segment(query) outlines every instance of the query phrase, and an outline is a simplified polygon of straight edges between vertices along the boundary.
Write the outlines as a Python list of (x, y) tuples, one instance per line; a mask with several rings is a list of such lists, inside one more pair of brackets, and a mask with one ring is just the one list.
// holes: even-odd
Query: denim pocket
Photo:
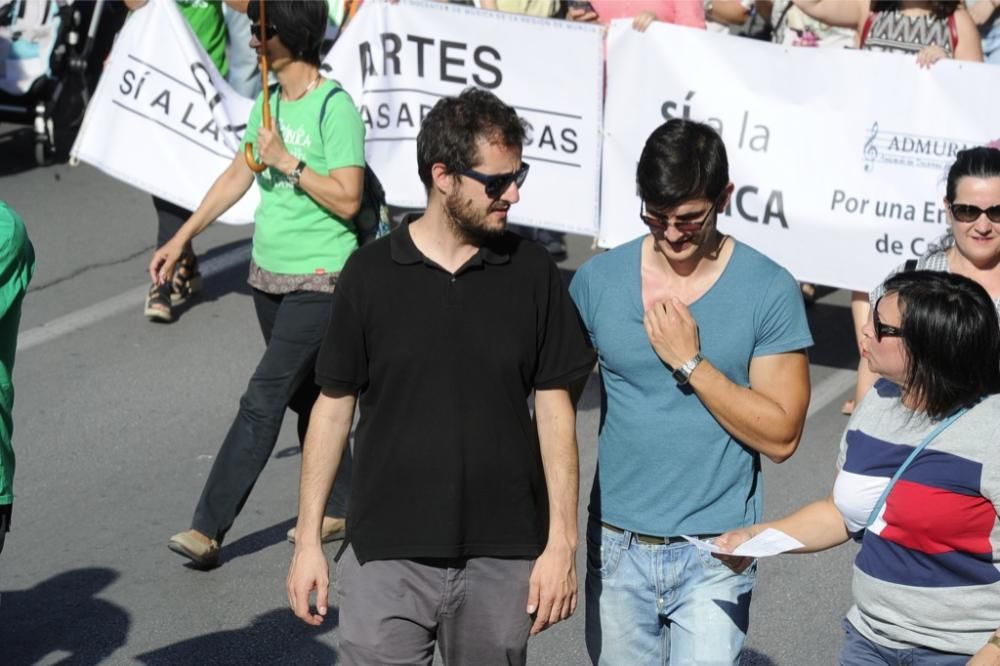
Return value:
[(592, 521), (587, 527), (587, 565), (588, 573), (600, 579), (606, 579), (614, 575), (618, 567), (621, 558), (623, 547), (623, 535), (615, 533), (602, 527), (598, 522), (595, 526)]
[(721, 560), (708, 551), (696, 549), (703, 568), (706, 573), (723, 571), (738, 575), (744, 576), (752, 579), (756, 577), (757, 565), (756, 559), (745, 569), (740, 574), (736, 574)]

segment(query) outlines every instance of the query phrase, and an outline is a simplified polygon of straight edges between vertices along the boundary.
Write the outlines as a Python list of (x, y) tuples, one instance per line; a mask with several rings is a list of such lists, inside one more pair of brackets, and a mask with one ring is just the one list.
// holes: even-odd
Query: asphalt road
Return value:
[[(187, 527), (197, 496), (263, 346), (245, 280), (251, 228), (216, 225), (195, 242), (208, 275), (205, 294), (168, 326), (147, 323), (141, 312), (146, 267), (155, 237), (155, 217), (149, 196), (85, 166), (34, 168), (22, 131), (0, 125), (0, 196), (24, 216), (38, 255), (37, 272), (24, 308), (15, 378), (16, 499), (13, 526), (0, 560), (0, 664), (315, 664), (336, 662), (336, 614), (317, 630), (298, 623), (287, 608), (283, 584), (292, 549), (283, 536), (295, 517), (299, 458), (292, 418), (287, 422), (273, 456), (222, 550), (222, 567), (209, 573), (193, 571), (165, 547), (168, 536)], [(834, 664), (841, 638), (840, 620), (850, 604), (851, 545), (824, 554), (772, 558), (760, 564), (745, 664)], [(809, 315), (816, 346), (811, 352), (813, 406), (799, 453), (780, 467), (766, 463), (766, 515), (778, 516), (830, 491), (839, 437), (846, 421), (838, 410), (848, 391), (854, 356), (847, 293), (823, 291)], [(585, 664), (582, 607), (574, 617), (530, 641), (530, 664)], [(582, 401), (578, 425), (582, 467), (581, 520), (594, 468), (600, 398), (593, 380)], [(570, 237), (570, 258), (562, 264), (567, 276), (592, 252), (590, 238)], [(578, 561), (582, 589), (583, 552)]]

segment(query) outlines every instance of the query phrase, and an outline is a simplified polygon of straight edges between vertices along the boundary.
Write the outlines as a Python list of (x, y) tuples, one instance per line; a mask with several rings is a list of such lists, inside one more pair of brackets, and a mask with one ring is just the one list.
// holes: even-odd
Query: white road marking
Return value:
[[(136, 308), (138, 304), (143, 303), (149, 289), (148, 285), (133, 289), (103, 301), (52, 320), (44, 324), (21, 332), (18, 338), (17, 352), (22, 352), (131, 309)], [(248, 261), (251, 250), (249, 245), (243, 245), (202, 263), (200, 267), (202, 274), (206, 278)]]

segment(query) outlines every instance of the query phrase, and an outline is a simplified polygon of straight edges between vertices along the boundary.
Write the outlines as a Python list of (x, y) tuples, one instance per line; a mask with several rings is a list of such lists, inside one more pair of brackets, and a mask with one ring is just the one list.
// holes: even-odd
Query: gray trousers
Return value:
[(533, 621), (526, 611), (529, 581), (534, 560), (478, 557), (474, 558), (370, 561), (361, 566), (349, 545), (338, 562), (334, 586), (339, 602), (339, 655), (345, 665), (352, 666), (386, 665), (431, 666), (436, 643), (446, 664), (522, 665), (526, 663), (528, 634)]

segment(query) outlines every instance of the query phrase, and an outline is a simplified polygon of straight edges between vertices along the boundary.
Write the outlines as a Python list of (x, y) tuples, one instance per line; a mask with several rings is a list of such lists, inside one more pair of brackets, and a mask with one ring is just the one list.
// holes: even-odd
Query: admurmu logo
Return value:
[(938, 171), (946, 169), (954, 162), (956, 154), (963, 149), (980, 145), (981, 142), (892, 131), (881, 128), (876, 120), (869, 130), (863, 146), (864, 169), (871, 172), (878, 163), (932, 169)]

